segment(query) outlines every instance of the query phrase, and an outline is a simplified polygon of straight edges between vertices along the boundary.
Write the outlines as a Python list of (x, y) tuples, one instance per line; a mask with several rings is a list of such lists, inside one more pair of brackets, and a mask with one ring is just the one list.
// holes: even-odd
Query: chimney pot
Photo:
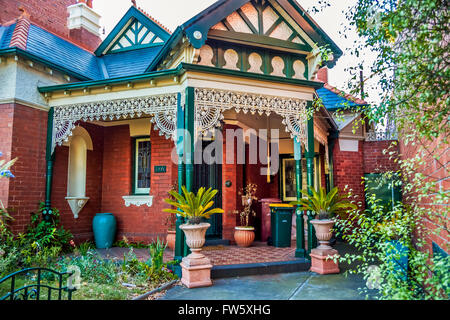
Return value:
[(101, 40), (100, 35), (100, 15), (92, 9), (92, 0), (78, 0), (78, 3), (68, 6), (67, 10), (69, 14), (67, 26), (69, 30), (69, 37), (87, 46), (92, 50), (96, 49)]
[(317, 80), (321, 82), (328, 83), (328, 68), (326, 67), (322, 67), (324, 68), (319, 69), (318, 73), (317, 71), (316, 80)]

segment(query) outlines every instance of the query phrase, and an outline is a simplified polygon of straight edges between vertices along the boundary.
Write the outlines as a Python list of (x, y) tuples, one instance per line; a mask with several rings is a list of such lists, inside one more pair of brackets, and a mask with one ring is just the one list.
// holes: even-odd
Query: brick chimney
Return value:
[(96, 49), (101, 42), (100, 33), (100, 24), (99, 26), (100, 15), (92, 9), (92, 0), (80, 0), (75, 4), (66, 7), (69, 14), (68, 21), (69, 37), (79, 43), (83, 44), (87, 48), (93, 51)]
[(328, 68), (326, 67), (324, 67), (318, 70), (316, 77), (316, 80), (321, 82), (328, 83)]

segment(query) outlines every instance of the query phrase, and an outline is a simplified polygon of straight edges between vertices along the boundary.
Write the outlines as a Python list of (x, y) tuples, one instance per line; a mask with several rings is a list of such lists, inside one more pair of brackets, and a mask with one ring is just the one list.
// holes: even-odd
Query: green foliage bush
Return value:
[[(424, 249), (426, 242), (426, 233), (431, 232), (423, 228), (423, 214), (410, 206), (399, 201), (388, 207), (380, 204), (381, 200), (373, 194), (366, 199), (371, 210), (353, 210), (346, 219), (338, 219), (336, 225), (343, 235), (343, 239), (358, 249), (358, 253), (348, 253), (339, 258), (333, 258), (348, 263), (358, 262), (357, 266), (348, 272), (362, 274), (367, 281), (368, 287), (362, 290), (368, 294), (368, 289), (378, 289), (378, 299), (413, 300), (436, 299), (450, 299), (450, 260), (448, 256), (435, 255)], [(407, 264), (403, 266), (401, 262), (407, 254)], [(391, 173), (383, 174), (386, 180)]]
[(39, 211), (35, 213), (31, 213), (30, 222), (25, 232), (13, 235), (6, 223), (13, 218), (8, 215), (4, 207), (1, 221), (0, 238), (1, 242), (0, 249), (0, 276), (4, 276), (12, 272), (29, 267), (41, 267), (50, 264), (62, 254), (72, 252), (74, 246), (72, 234), (60, 226), (59, 217), (59, 211), (53, 207), (53, 214), (47, 222), (42, 217), (43, 203), (41, 203)]

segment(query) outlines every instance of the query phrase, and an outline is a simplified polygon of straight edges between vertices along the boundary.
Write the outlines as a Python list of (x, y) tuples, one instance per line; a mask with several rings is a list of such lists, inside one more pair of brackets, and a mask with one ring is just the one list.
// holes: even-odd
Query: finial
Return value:
[(27, 11), (22, 5), (21, 7), (20, 5), (19, 10), (21, 13), (20, 18), (30, 18), (30, 14)]
[(136, 7), (137, 6), (136, 1), (137, 0), (131, 0), (133, 6)]

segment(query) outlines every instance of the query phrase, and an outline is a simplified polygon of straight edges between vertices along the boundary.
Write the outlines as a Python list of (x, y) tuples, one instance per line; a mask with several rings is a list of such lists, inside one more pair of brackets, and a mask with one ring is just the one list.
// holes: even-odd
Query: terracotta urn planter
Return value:
[(249, 247), (253, 242), (255, 238), (254, 227), (235, 227), (234, 238), (238, 246), (243, 247)]
[(176, 249), (175, 248), (176, 232), (175, 230), (168, 230), (166, 239), (167, 245), (168, 248), (172, 250)]
[(332, 232), (331, 230), (334, 224), (334, 221), (328, 219), (324, 220), (320, 220), (314, 219), (316, 220), (311, 220), (311, 225), (312, 223), (315, 229), (316, 235), (316, 236), (320, 244), (317, 248), (318, 249), (332, 249), (329, 245), (329, 240), (330, 240), (332, 236)]
[(189, 247), (192, 253), (182, 259), (180, 266), (182, 267), (182, 276), (181, 281), (186, 287), (190, 288), (210, 286), (212, 285), (211, 277), (211, 270), (212, 266), (209, 259), (201, 253), (202, 248), (205, 242), (205, 238), (206, 230), (210, 227), (210, 223), (201, 223), (199, 224), (184, 224), (180, 226), (186, 237), (186, 243)]
[(185, 234), (186, 238), (186, 243), (189, 247), (193, 253), (200, 252), (205, 242), (205, 238), (206, 230), (210, 227), (210, 223), (202, 223), (198, 224), (186, 224), (180, 225), (180, 229), (182, 229)]

